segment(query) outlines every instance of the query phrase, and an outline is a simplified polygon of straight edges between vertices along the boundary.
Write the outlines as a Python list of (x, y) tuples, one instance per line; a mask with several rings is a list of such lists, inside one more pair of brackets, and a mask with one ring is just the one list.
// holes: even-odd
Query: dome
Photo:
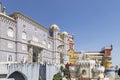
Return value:
[(62, 32), (62, 35), (68, 35), (68, 33), (66, 32)]
[(56, 24), (52, 24), (54, 25), (50, 25), (52, 26), (49, 28), (54, 29), (60, 30), (59, 29), (59, 28)]

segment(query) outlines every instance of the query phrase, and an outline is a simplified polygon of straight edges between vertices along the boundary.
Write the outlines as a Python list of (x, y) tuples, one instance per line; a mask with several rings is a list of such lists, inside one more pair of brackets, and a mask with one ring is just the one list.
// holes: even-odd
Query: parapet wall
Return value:
[(45, 80), (52, 80), (54, 75), (58, 72), (59, 72), (60, 68), (60, 65), (47, 64), (33, 63), (23, 63), (25, 64), (21, 63), (17, 63), (13, 64), (0, 64), (0, 66), (1, 70), (0, 68), (1, 73), (0, 74), (6, 74), (7, 75), (6, 78), (10, 78), (8, 77), (15, 72), (18, 72), (25, 77), (25, 80), (36, 80), (40, 79)]

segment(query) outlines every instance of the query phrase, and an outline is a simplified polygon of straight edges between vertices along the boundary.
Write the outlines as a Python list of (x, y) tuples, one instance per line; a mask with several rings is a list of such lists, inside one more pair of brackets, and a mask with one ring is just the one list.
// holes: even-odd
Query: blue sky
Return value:
[(56, 24), (60, 27), (61, 31), (66, 31), (75, 36), (75, 50), (78, 51), (84, 51), (82, 50), (89, 51), (100, 51), (104, 46), (108, 46), (112, 44), (113, 46), (112, 57), (113, 55), (113, 64), (120, 64), (119, 60), (120, 56), (120, 13), (120, 0), (23, 0), (0, 0), (3, 4), (3, 6), (6, 6), (7, 10), (7, 14), (10, 14), (16, 11), (18, 11), (26, 15), (43, 25), (47, 27), (55, 23)]

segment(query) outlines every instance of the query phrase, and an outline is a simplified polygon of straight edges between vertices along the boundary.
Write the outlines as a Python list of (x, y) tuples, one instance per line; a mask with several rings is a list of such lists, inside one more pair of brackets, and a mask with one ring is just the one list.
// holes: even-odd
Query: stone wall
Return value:
[[(9, 64), (0, 64), (0, 69), (1, 67), (0, 72), (1, 72), (0, 75), (5, 74), (8, 76), (6, 77), (7, 79), (12, 78), (14, 78), (9, 76), (13, 75), (16, 71), (18, 73), (26, 79), (24, 80), (52, 80), (54, 75), (59, 72), (60, 68), (60, 65), (47, 64), (33, 63), (24, 63), (26, 64), (18, 63), (13, 63)], [(5, 78), (4, 76), (3, 78)]]

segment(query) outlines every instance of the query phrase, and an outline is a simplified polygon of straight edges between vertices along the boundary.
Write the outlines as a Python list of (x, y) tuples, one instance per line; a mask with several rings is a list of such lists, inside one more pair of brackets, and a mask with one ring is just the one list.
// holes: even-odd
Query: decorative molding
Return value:
[(5, 23), (10, 25), (11, 26), (16, 26), (16, 21), (5, 15), (1, 15), (0, 13), (0, 21), (4, 22)]
[(46, 32), (48, 32), (48, 29), (35, 21), (32, 19), (26, 16), (19, 12), (16, 12), (12, 14), (12, 18), (13, 17), (17, 18), (16, 17), (19, 19), (20, 18), (24, 21), (29, 23), (35, 26), (36, 27), (37, 27), (45, 31)]
[(22, 54), (29, 55), (28, 51), (27, 53), (23, 52), (17, 52), (19, 51), (15, 52), (18, 54)]
[[(13, 53), (16, 54), (16, 51), (12, 51), (4, 50), (0, 50), (0, 51), (5, 52)], [(7, 54), (6, 53), (6, 55), (7, 55)]]
[(16, 42), (16, 40), (15, 39), (11, 39), (0, 37), (0, 39), (7, 40), (5, 41), (9, 40), (8, 41)]

